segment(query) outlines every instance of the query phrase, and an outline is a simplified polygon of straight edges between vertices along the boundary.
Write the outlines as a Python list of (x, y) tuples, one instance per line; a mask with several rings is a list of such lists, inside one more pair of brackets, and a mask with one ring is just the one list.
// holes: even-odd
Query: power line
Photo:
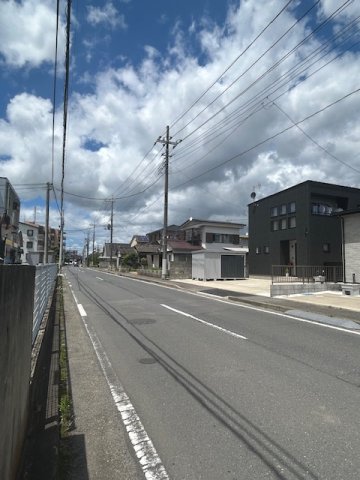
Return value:
[(259, 142), (255, 145), (231, 157), (212, 167), (193, 177), (189, 180), (180, 184), (175, 186), (174, 189), (179, 188), (207, 174), (244, 155), (248, 153), (271, 140), (276, 138), (286, 132), (292, 129), (296, 126), (312, 118), (318, 114), (321, 113), (353, 95), (360, 92), (360, 88), (359, 88), (345, 95), (339, 99), (331, 103), (306, 117), (292, 125), (274, 134)]
[(59, 6), (60, 0), (57, 0), (56, 24), (55, 47), (54, 71), (53, 92), (53, 98), (52, 121), (52, 148), (51, 153), (52, 151), (51, 157), (52, 161), (51, 180), (52, 184), (54, 180), (54, 160), (55, 152), (54, 154), (55, 146), (55, 114), (56, 96), (57, 74), (57, 69), (58, 47), (58, 42), (59, 20)]
[(270, 102), (285, 116), (289, 119), (296, 128), (314, 144), (328, 155), (333, 158), (333, 159), (346, 166), (354, 171), (360, 174), (360, 170), (356, 168), (344, 161), (340, 159), (327, 150), (326, 148), (321, 145), (315, 140), (305, 131), (278, 105), (275, 101)]
[[(200, 129), (217, 116), (230, 105), (236, 101), (239, 97), (243, 95), (261, 80), (287, 59), (291, 55), (295, 53), (299, 48), (321, 28), (325, 26), (330, 20), (341, 13), (353, 0), (346, 0), (342, 5), (329, 16), (319, 25), (315, 28), (303, 39), (294, 47), (290, 50), (284, 55), (274, 64), (269, 68), (249, 85), (216, 112), (201, 124), (185, 136), (184, 135), (183, 141), (184, 141), (191, 136)], [(252, 65), (253, 66), (257, 63), (257, 59)], [(269, 51), (272, 47), (271, 47), (266, 51)], [(297, 21), (293, 26), (299, 22)], [(182, 129), (177, 132), (178, 134)], [(239, 79), (242, 75), (237, 78)], [(272, 45), (274, 46), (276, 42)]]
[(69, 84), (70, 62), (70, 37), (71, 15), (71, 0), (67, 0), (67, 12), (66, 35), (65, 71), (64, 92), (63, 117), (63, 133), (62, 156), (62, 164), (61, 187), (61, 204), (60, 211), (61, 209), (60, 220), (60, 243), (59, 264), (60, 269), (62, 265), (63, 243), (64, 219), (64, 188), (65, 166), (66, 139), (67, 131), (67, 116), (68, 104)]
[(184, 112), (171, 124), (171, 128), (179, 122), (209, 91), (214, 85), (222, 79), (222, 78), (232, 67), (255, 43), (265, 32), (275, 21), (287, 8), (293, 0), (289, 0), (286, 4), (260, 32), (245, 48), (228, 66), (221, 74), (220, 76), (216, 78), (210, 86), (192, 103), (188, 109)]

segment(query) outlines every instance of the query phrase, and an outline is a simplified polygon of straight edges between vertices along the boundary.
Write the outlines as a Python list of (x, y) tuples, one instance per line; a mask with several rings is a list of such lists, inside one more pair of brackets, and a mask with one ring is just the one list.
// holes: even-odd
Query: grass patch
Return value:
[(59, 341), (59, 404), (60, 430), (59, 460), (58, 479), (64, 480), (68, 477), (68, 473), (71, 465), (72, 459), (71, 451), (68, 443), (66, 439), (73, 427), (73, 409), (70, 386), (70, 381), (67, 349), (64, 304), (62, 279), (61, 277), (58, 294), (58, 305), (59, 333), (60, 336)]

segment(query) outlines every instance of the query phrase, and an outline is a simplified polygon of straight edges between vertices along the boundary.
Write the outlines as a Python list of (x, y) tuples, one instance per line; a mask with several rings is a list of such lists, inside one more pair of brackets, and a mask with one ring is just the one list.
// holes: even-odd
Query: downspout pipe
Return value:
[(341, 221), (341, 229), (342, 247), (342, 254), (343, 272), (343, 282), (346, 283), (346, 276), (345, 249), (345, 240), (344, 221), (344, 217), (342, 216), (340, 217)]

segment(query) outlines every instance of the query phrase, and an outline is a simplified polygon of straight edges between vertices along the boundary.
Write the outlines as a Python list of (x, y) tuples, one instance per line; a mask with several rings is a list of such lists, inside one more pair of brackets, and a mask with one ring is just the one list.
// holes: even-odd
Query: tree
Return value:
[(122, 258), (122, 262), (121, 260), (122, 265), (127, 266), (131, 268), (135, 268), (137, 267), (139, 263), (138, 256), (135, 252), (130, 252), (132, 253), (127, 254), (123, 257)]

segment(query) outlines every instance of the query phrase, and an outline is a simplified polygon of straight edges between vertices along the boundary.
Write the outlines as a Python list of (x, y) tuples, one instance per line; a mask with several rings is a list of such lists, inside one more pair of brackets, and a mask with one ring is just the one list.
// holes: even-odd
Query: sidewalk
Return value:
[[(300, 302), (309, 305), (330, 307), (334, 309), (347, 310), (358, 313), (360, 323), (360, 296), (350, 296), (342, 294), (342, 292), (327, 291), (301, 295), (301, 294), (286, 296), (270, 297), (270, 291), (271, 279), (257, 278), (247, 278), (249, 279), (238, 280), (216, 281), (200, 281), (187, 279), (181, 280), (172, 280), (175, 283), (200, 287), (201, 291), (216, 289), (229, 292), (229, 296), (238, 294), (265, 297), (270, 298), (277, 303), (284, 300), (287, 301)], [(252, 299), (258, 304), (259, 299)], [(265, 302), (268, 304), (271, 302)]]
[(360, 296), (350, 296), (342, 294), (342, 292), (327, 291), (301, 295), (300, 294), (287, 296), (275, 297), (270, 297), (270, 292), (271, 278), (260, 278), (252, 277), (240, 280), (213, 280), (203, 281), (188, 279), (183, 279), (163, 280), (158, 278), (143, 276), (136, 273), (120, 273), (121, 276), (128, 276), (150, 282), (164, 284), (168, 286), (192, 291), (208, 295), (212, 295), (230, 299), (230, 300), (252, 305), (256, 307), (283, 312), (291, 310), (300, 310), (330, 317), (342, 318), (349, 319), (360, 324)]

